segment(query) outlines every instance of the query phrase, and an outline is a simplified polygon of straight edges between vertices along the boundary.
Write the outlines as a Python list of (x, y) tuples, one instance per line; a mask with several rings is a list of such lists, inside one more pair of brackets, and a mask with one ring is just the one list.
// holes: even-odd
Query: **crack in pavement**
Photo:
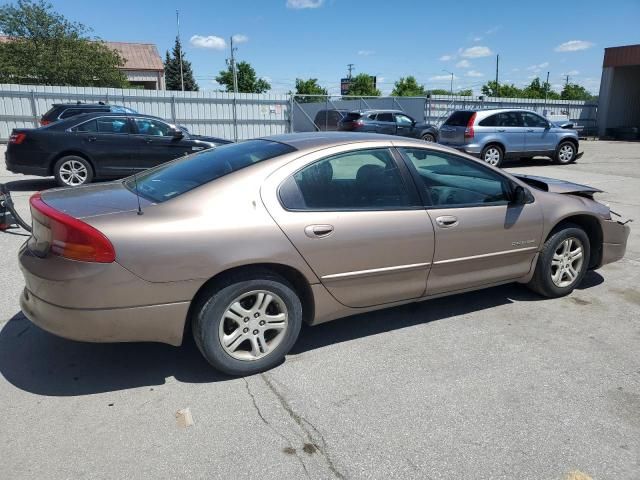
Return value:
[(304, 470), (305, 474), (307, 478), (311, 478), (308, 470), (302, 458), (298, 455), (297, 451), (294, 447), (290, 440), (283, 434), (276, 429), (265, 417), (258, 405), (255, 396), (251, 390), (247, 379), (243, 377), (248, 395), (249, 395), (252, 401), (253, 406), (259, 417), (265, 425), (284, 440), (287, 444), (289, 449), (294, 455), (301, 465)]
[[(262, 373), (260, 375), (268, 387), (276, 397), (285, 411), (295, 422), (305, 434), (309, 443), (313, 444), (321, 454), (325, 460), (329, 469), (335, 477), (341, 480), (346, 480), (345, 475), (337, 469), (327, 451), (327, 443), (324, 437), (318, 429), (309, 421), (295, 412), (289, 404), (282, 393), (276, 387), (266, 374)], [(305, 425), (306, 423), (319, 436), (322, 446), (317, 445), (317, 441)]]

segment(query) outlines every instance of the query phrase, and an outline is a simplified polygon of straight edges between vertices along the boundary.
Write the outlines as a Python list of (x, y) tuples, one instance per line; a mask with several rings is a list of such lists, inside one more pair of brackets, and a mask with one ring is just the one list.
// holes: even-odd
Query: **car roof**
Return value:
[(396, 113), (403, 114), (407, 114), (401, 110), (393, 109), (365, 109), (363, 110), (352, 110), (351, 113), (367, 114), (378, 113)]
[(55, 103), (51, 105), (54, 107), (61, 107), (84, 108), (107, 107), (118, 106), (116, 105), (109, 104), (103, 103)]
[(163, 121), (172, 124), (174, 123), (156, 116), (137, 113), (129, 113), (107, 112), (90, 112), (88, 113), (84, 113), (73, 116), (55, 123), (65, 123), (74, 122), (80, 123), (89, 119), (99, 117), (120, 117), (124, 116), (137, 118), (138, 117), (149, 118)]
[(476, 109), (456, 110), (452, 113), (460, 112), (464, 112), (482, 114), (492, 114), (504, 112), (511, 112), (515, 111), (520, 112), (526, 112), (535, 113), (539, 115), (538, 113), (532, 110), (524, 108), (489, 108), (485, 109)]
[[(421, 140), (375, 133), (355, 132), (301, 132), (261, 137), (261, 139), (273, 141), (290, 145), (298, 150), (314, 150), (351, 143), (360, 143), (385, 141), (390, 142), (407, 142), (425, 147), (427, 144)], [(440, 148), (440, 146), (435, 144), (429, 144), (429, 148), (433, 146)], [(449, 150), (445, 146), (441, 150)]]

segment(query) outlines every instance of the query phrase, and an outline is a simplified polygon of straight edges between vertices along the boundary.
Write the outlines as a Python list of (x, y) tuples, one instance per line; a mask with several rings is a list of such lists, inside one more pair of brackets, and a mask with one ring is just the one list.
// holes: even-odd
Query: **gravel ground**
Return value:
[[(191, 344), (178, 348), (156, 344), (84, 344), (57, 338), (30, 324), (20, 313), (18, 298), (23, 285), (15, 254), (25, 238), (16, 234), (0, 234), (0, 399), (2, 422), (0, 430), (0, 477), (10, 479), (153, 478), (394, 479), (561, 479), (576, 469), (596, 479), (640, 479), (640, 227), (633, 228), (625, 259), (590, 274), (570, 297), (545, 301), (516, 284), (363, 315), (303, 330), (300, 340), (283, 365), (267, 373), (243, 379), (229, 379), (213, 373)], [(593, 185), (608, 192), (598, 197), (626, 216), (640, 220), (640, 143), (583, 142), (584, 156), (575, 166), (553, 166), (543, 160), (506, 166), (510, 171), (544, 175)], [(20, 210), (28, 217), (27, 200), (32, 191), (52, 187), (53, 181), (9, 174), (1, 166), (0, 181), (9, 183)], [(177, 426), (175, 411), (189, 407), (196, 424), (185, 429)]]

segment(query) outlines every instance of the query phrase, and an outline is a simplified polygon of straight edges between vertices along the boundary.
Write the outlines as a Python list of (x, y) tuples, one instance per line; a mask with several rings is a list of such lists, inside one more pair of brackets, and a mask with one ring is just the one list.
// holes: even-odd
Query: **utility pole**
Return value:
[(495, 76), (496, 92), (496, 97), (499, 97), (499, 55), (496, 55), (496, 72)]
[(546, 110), (547, 102), (548, 98), (549, 82), (549, 72), (547, 72), (547, 75), (545, 85), (545, 102), (543, 114), (546, 116), (547, 111)]
[(238, 82), (236, 65), (235, 60), (235, 51), (236, 49), (233, 44), (233, 35), (230, 38), (230, 50), (231, 56), (229, 60), (232, 72), (234, 97), (233, 95), (233, 113), (234, 135), (234, 141), (238, 141), (237, 120), (237, 104)]
[(450, 74), (451, 75), (450, 88), (450, 96), (453, 96), (453, 89), (454, 73), (445, 69), (442, 69), (442, 72), (443, 71)]
[(566, 75), (566, 78), (565, 87), (568, 86), (569, 82), (569, 75)]
[(348, 78), (351, 79), (352, 77), (352, 72), (353, 68), (355, 65), (351, 63), (349, 63), (348, 65), (347, 63), (348, 69)]
[(180, 10), (176, 10), (177, 32), (178, 41), (180, 48), (178, 53), (179, 53), (180, 74), (181, 82), (181, 89), (184, 93), (184, 84), (183, 69), (182, 52), (182, 48), (180, 36), (179, 12), (179, 11)]

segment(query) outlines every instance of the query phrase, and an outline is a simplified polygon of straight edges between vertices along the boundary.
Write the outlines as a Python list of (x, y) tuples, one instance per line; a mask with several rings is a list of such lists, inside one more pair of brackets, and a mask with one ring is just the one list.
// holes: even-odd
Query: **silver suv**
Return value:
[(499, 166), (505, 158), (530, 158), (536, 156), (548, 156), (556, 163), (565, 164), (573, 162), (579, 157), (578, 150), (579, 142), (576, 130), (559, 127), (533, 111), (510, 109), (493, 109), (473, 111), (454, 111), (440, 129), (439, 142), (478, 157), (494, 166)]

